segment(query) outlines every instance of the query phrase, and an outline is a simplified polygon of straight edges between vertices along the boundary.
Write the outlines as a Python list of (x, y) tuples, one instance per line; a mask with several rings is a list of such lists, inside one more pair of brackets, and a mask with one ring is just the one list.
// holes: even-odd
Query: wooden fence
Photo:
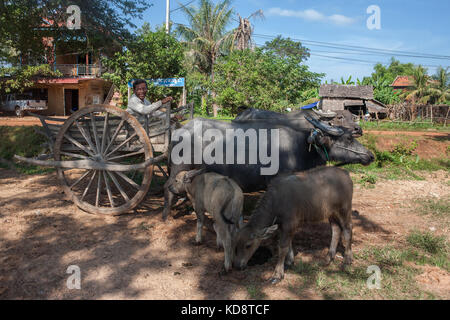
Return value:
[(388, 118), (395, 121), (425, 121), (435, 123), (441, 123), (445, 125), (450, 122), (449, 116), (450, 106), (448, 105), (416, 105), (404, 103), (403, 104), (391, 105), (387, 105), (388, 111)]

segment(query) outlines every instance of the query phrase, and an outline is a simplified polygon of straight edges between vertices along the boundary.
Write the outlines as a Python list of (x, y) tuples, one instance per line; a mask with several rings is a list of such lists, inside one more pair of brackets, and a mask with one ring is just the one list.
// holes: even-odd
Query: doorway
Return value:
[(64, 89), (65, 109), (65, 115), (69, 115), (73, 113), (79, 109), (79, 90), (77, 89)]

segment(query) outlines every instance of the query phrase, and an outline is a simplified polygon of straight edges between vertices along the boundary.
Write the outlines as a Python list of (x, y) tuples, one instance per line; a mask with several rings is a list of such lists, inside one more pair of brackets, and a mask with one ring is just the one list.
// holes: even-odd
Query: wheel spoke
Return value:
[(83, 136), (84, 138), (87, 142), (92, 151), (95, 152), (96, 149), (93, 144), (90, 138), (87, 134), (85, 130), (80, 124), (79, 122), (75, 120), (75, 123), (79, 130)]
[(119, 159), (128, 157), (137, 155), (145, 153), (144, 149), (140, 149), (139, 151), (131, 153), (128, 153), (124, 155), (114, 157), (110, 158), (105, 159), (109, 161), (110, 161)]
[(91, 171), (86, 171), (77, 181), (70, 186), (70, 190), (71, 189), (74, 187), (86, 177), (90, 172)]
[(140, 186), (127, 176), (121, 172), (114, 172), (118, 175), (124, 180), (127, 182), (136, 189), (139, 190), (140, 188)]
[(91, 122), (93, 127), (93, 132), (96, 145), (97, 154), (98, 153), (100, 153), (100, 148), (99, 150), (100, 145), (98, 136), (97, 132), (97, 128), (95, 120), (95, 117), (93, 113), (90, 113)]
[(121, 194), (124, 199), (128, 202), (130, 200), (128, 196), (125, 192), (120, 185), (118, 181), (115, 177), (113, 172), (106, 171)]
[(106, 136), (109, 124), (108, 122), (109, 120), (109, 114), (107, 111), (106, 114), (104, 122), (103, 133), (101, 143), (101, 148), (100, 152), (102, 155), (105, 147), (106, 137)]
[(98, 181), (97, 185), (96, 202), (96, 207), (100, 206), (99, 205), (99, 201), (101, 189), (102, 179), (102, 171), (99, 171)]
[(64, 133), (64, 137), (68, 140), (74, 145), (84, 151), (91, 156), (95, 156), (94, 155), (91, 151), (74, 139), (66, 133), (65, 135)]
[(94, 171), (94, 172), (87, 186), (82, 195), (81, 200), (82, 202), (87, 193), (92, 183), (93, 182), (96, 175), (97, 171)]
[(103, 175), (105, 184), (107, 191), (108, 197), (112, 208), (113, 207), (115, 206), (114, 203), (111, 190), (107, 177), (108, 176), (104, 173)]
[(112, 145), (116, 138), (119, 132), (123, 126), (125, 122), (126, 121), (122, 119), (113, 135), (111, 139), (111, 140), (103, 153), (104, 154), (106, 154), (109, 149)]
[(122, 147), (133, 139), (137, 136), (137, 133), (136, 132), (124, 141), (112, 151), (105, 156), (106, 158), (110, 155), (121, 149)]

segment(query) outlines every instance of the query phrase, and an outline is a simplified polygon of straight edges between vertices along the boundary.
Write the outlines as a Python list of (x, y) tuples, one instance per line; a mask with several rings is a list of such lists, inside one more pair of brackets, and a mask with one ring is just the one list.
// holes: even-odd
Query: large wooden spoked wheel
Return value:
[[(140, 123), (126, 111), (113, 106), (103, 105), (93, 105), (81, 109), (74, 113), (65, 121), (58, 134), (54, 148), (54, 157), (56, 161), (73, 160), (93, 160), (101, 164), (118, 164), (127, 165), (141, 163), (153, 157), (152, 147), (149, 139)], [(57, 168), (58, 177), (64, 188), (65, 192), (78, 207), (90, 213), (101, 214), (121, 214), (134, 208), (144, 199), (151, 183), (153, 172), (153, 165), (144, 169), (132, 171), (116, 171), (85, 169), (67, 169)]]

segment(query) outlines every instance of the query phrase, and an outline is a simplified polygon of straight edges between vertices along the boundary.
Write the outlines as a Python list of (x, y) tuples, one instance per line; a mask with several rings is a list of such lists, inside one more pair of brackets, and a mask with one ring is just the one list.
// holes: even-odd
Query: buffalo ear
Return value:
[(184, 175), (183, 180), (184, 183), (191, 183), (194, 178), (199, 175), (204, 173), (206, 170), (206, 168), (200, 168), (202, 169), (198, 169), (189, 171)]
[(330, 148), (331, 146), (331, 139), (330, 137), (326, 135), (323, 135), (316, 138), (316, 140), (317, 144), (324, 147)]
[(278, 229), (278, 225), (276, 224), (269, 227), (263, 229), (255, 236), (259, 239), (262, 240), (266, 240), (273, 236), (273, 235)]

